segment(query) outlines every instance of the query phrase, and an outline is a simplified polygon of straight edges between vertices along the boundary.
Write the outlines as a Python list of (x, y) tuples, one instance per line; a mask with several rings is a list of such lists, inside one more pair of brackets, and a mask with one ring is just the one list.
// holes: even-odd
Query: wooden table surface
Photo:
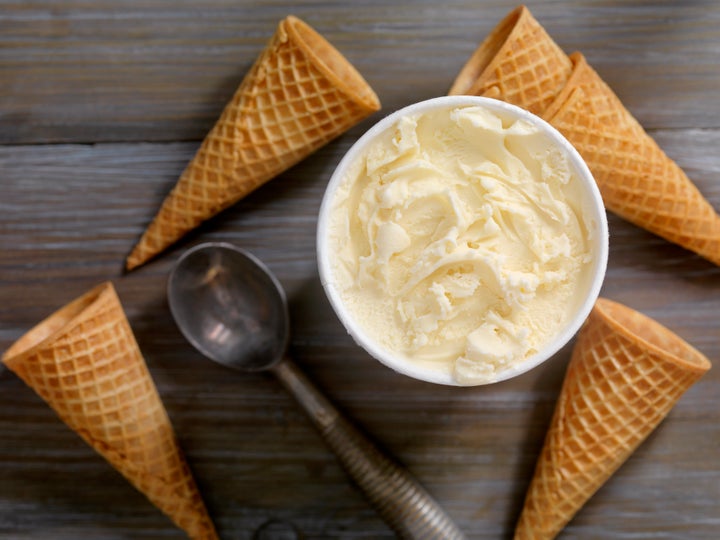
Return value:
[[(367, 0), (297, 4), (289, 1), (209, 0), (121, 0), (7, 1), (0, 1), (0, 351), (48, 314), (103, 280), (112, 278), (222, 538), (290, 538), (293, 529), (299, 538), (387, 539), (393, 536), (351, 484), (291, 398), (269, 376), (232, 373), (204, 359), (187, 344), (171, 320), (165, 297), (166, 274), (182, 251), (201, 241), (224, 240), (246, 248), (266, 262), (288, 290), (293, 326), (292, 353), (312, 378), (383, 447), (411, 470), (472, 538), (510, 539), (558, 393), (571, 346), (543, 365), (514, 380), (486, 387), (452, 388), (422, 383), (393, 373), (355, 346), (335, 317), (320, 287), (315, 258), (315, 226), (323, 189), (343, 153), (377, 118), (407, 104), (446, 93), (455, 75), (479, 42), (515, 4), (501, 1), (394, 2)], [(383, 110), (208, 223), (158, 260), (126, 276), (121, 271), (123, 260), (282, 17), (296, 13), (328, 38), (362, 73), (380, 96)], [(528, 3), (533, 13), (566, 52), (581, 50), (651, 134), (685, 170), (715, 207), (720, 209), (720, 6), (715, 0), (640, 2), (570, 0)], [(12, 372), (0, 372), (0, 539), (128, 539), (183, 538), (181, 533), (72, 432)], [(716, 539), (720, 525), (720, 371), (716, 366), (681, 399), (670, 415), (562, 533), (561, 538)], [(646, 313), (677, 332), (713, 360), (720, 358), (720, 269), (694, 255), (610, 215), (611, 243), (609, 266), (602, 294)]]

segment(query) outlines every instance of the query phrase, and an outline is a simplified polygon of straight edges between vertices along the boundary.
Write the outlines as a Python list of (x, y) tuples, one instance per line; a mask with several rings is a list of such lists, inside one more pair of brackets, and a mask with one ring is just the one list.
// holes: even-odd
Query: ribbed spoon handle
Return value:
[(432, 497), (408, 472), (386, 456), (356, 428), (329, 402), (292, 361), (286, 359), (273, 367), (272, 371), (308, 414), (346, 471), (360, 488), (373, 507), (401, 539), (423, 539), (464, 540), (465, 536), (446, 513)]

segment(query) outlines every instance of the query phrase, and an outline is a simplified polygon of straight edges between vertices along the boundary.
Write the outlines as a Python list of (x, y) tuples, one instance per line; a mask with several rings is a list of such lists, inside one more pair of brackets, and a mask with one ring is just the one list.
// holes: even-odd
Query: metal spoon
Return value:
[(330, 403), (286, 355), (290, 327), (286, 296), (280, 284), (263, 263), (248, 253), (227, 243), (207, 243), (196, 246), (182, 255), (171, 272), (168, 284), (168, 300), (173, 317), (184, 336), (205, 356), (225, 366), (245, 371), (270, 370), (296, 399), (309, 416), (346, 471), (358, 485), (374, 508), (399, 537), (410, 539), (465, 539), (464, 535), (439, 505), (409, 473), (383, 454)]

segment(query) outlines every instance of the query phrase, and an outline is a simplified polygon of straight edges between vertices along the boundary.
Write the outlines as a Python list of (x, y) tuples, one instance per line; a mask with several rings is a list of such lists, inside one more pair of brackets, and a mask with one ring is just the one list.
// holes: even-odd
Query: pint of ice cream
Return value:
[(546, 357), (567, 342), (587, 314), (599, 290), (606, 259), (607, 230), (598, 193), (584, 164), (570, 146), (540, 120), (511, 106), (479, 98), (439, 98), (413, 112), (413, 107), (387, 118), (364, 137), (339, 166), (323, 201), (318, 236), (321, 278), (334, 307), (354, 337), (376, 357), (400, 371), (427, 380), (463, 385), (484, 384), (524, 371), (540, 355)]

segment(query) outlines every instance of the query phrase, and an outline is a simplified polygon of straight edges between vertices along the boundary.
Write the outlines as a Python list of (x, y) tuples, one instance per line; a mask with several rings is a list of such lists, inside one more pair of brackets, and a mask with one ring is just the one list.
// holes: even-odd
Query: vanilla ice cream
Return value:
[(503, 371), (528, 359), (556, 337), (586, 298), (593, 252), (592, 243), (596, 230), (586, 193), (562, 148), (534, 124), (482, 106), (457, 106), (432, 109), (415, 115), (404, 116), (379, 135), (351, 163), (329, 202), (326, 227), (329, 281), (354, 321), (379, 348), (409, 363), (451, 374), (457, 384), (478, 384), (495, 380)]

